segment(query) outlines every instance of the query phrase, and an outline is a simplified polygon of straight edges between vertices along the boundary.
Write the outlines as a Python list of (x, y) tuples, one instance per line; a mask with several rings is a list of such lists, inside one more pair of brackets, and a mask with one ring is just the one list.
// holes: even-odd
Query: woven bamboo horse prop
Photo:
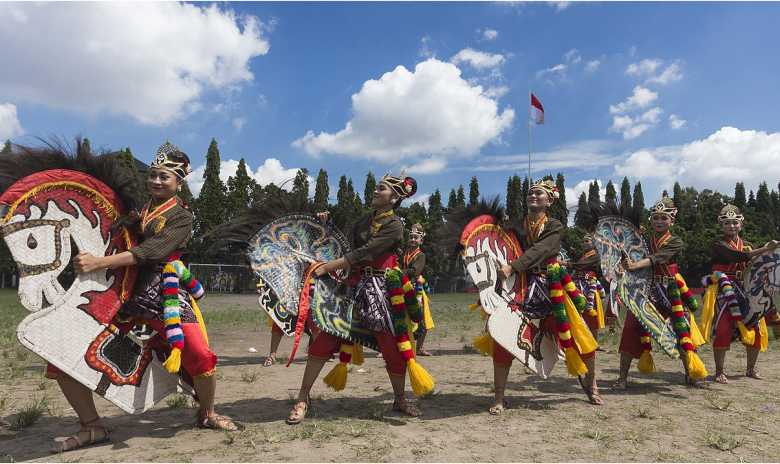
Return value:
[(520, 245), (513, 231), (504, 231), (494, 215), (484, 214), (476, 217), (467, 224), (460, 235), (461, 255), (467, 272), (478, 289), (481, 307), (488, 314), (487, 329), (491, 337), (500, 345), (515, 356), (518, 360), (543, 378), (547, 378), (559, 357), (559, 350), (557, 342), (553, 335), (545, 333), (539, 329), (539, 320), (528, 319), (519, 309), (524, 303), (526, 288), (525, 275), (514, 274), (504, 281), (498, 280), (497, 269), (499, 265), (510, 263), (523, 254)]
[(135, 267), (76, 275), (69, 287), (65, 288), (58, 279), (76, 254), (83, 251), (100, 257), (125, 251), (135, 243), (134, 237), (123, 226), (115, 231), (110, 226), (126, 211), (117, 194), (103, 182), (83, 172), (65, 169), (49, 169), (21, 178), (0, 195), (0, 234), (8, 246), (19, 271), (19, 295), (22, 305), (32, 313), (18, 325), (17, 334), (20, 343), (45, 359), (59, 369), (129, 413), (142, 412), (178, 388), (179, 378), (168, 374), (154, 356), (148, 342), (123, 333), (112, 322), (115, 315), (132, 290), (136, 275)]

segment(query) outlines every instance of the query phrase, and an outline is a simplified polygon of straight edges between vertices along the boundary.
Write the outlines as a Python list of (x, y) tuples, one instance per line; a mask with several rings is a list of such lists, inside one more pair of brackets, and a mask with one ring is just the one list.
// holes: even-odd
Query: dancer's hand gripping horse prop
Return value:
[(499, 224), (501, 211), (495, 202), (491, 205), (485, 205), (487, 210), (492, 209), (500, 213), (479, 214), (466, 223), (459, 236), (459, 249), (467, 272), (478, 289), (481, 308), (487, 315), (487, 330), (492, 339), (513, 355), (523, 364), (543, 378), (547, 378), (561, 355), (554, 335), (542, 332), (539, 319), (530, 319), (521, 311), (527, 290), (524, 274), (513, 274), (505, 279), (500, 278), (498, 268), (513, 261), (522, 255), (522, 250), (519, 242), (513, 231), (504, 229)]
[[(27, 165), (15, 166), (15, 176), (9, 176), (9, 169), (2, 165), (3, 187), (14, 181), (0, 196), (0, 235), (8, 246), (19, 272), (18, 292), (22, 305), (31, 312), (18, 326), (17, 335), (20, 343), (65, 373), (129, 413), (142, 412), (169, 394), (180, 389), (179, 378), (167, 373), (151, 348), (151, 340), (143, 340), (128, 331), (131, 325), (118, 323), (114, 318), (122, 304), (130, 296), (136, 276), (135, 267), (76, 274), (68, 285), (68, 265), (78, 252), (87, 252), (95, 256), (105, 256), (125, 251), (135, 244), (135, 239), (125, 227), (111, 227), (127, 211), (119, 194), (105, 183), (84, 171), (110, 172), (108, 156), (77, 160), (53, 149), (45, 156), (35, 158), (34, 153), (28, 153)], [(74, 169), (45, 169), (51, 165), (70, 167)], [(114, 179), (116, 185), (124, 181)]]

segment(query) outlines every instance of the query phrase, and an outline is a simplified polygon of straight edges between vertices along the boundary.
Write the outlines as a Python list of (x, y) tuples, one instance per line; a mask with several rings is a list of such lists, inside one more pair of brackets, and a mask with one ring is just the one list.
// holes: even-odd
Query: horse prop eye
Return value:
[(479, 264), (477, 263), (475, 263), (475, 266), (478, 273), (481, 273), (481, 268)]
[(36, 239), (35, 238), (32, 233), (28, 236), (27, 240), (27, 244), (28, 248), (32, 249), (36, 248), (38, 244)]

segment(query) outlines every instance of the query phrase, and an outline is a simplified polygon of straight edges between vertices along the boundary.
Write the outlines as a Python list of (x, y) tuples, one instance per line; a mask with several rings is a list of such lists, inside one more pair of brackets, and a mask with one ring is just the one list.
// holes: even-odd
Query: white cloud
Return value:
[(567, 65), (561, 63), (537, 72), (535, 76), (539, 79), (549, 75), (553, 76), (557, 76), (560, 78), (565, 78), (568, 67)]
[(402, 166), (402, 169), (410, 174), (419, 174), (417, 175), (434, 174), (439, 173), (446, 168), (447, 163), (446, 160), (439, 158), (428, 158), (415, 163), (416, 164), (406, 165)]
[(482, 39), (488, 41), (493, 41), (497, 39), (498, 35), (498, 31), (493, 29), (484, 29), (482, 32)]
[(609, 109), (611, 114), (622, 114), (631, 111), (648, 107), (651, 104), (658, 98), (658, 93), (652, 91), (639, 85), (634, 87), (632, 95), (623, 102), (616, 105), (610, 105)]
[(486, 69), (496, 67), (504, 63), (505, 57), (500, 54), (494, 54), (483, 52), (469, 48), (461, 50), (451, 58), (451, 62), (457, 65), (464, 63), (469, 65), (477, 69)]
[(776, 182), (780, 177), (780, 132), (770, 133), (761, 131), (745, 130), (726, 126), (704, 139), (697, 140), (681, 145), (643, 149), (628, 155), (623, 162), (616, 164), (615, 173), (641, 179), (653, 179), (660, 182), (671, 183), (677, 180), (686, 185), (691, 185), (699, 189), (708, 188), (729, 193), (733, 191), (736, 181), (745, 182), (746, 188), (755, 190), (761, 181)]
[(242, 117), (237, 117), (232, 119), (232, 124), (234, 128), (238, 131), (241, 131), (245, 125), (247, 121), (246, 122), (246, 118)]
[(564, 59), (567, 63), (574, 64), (578, 64), (581, 60), (581, 56), (578, 50), (576, 49), (572, 49), (570, 50), (563, 55)]
[(421, 42), (420, 49), (418, 53), (419, 56), (427, 59), (435, 57), (435, 52), (432, 50), (431, 45), (432, 38), (426, 35), (421, 38)]
[(408, 206), (412, 204), (417, 203), (423, 206), (427, 210), (429, 201), (431, 194), (429, 193), (418, 193), (408, 199), (406, 203)]
[[(610, 153), (614, 142), (603, 140), (586, 140), (554, 147), (551, 151), (533, 152), (532, 165), (532, 173), (550, 173), (563, 170), (592, 170), (602, 167), (613, 166), (618, 159)], [(528, 153), (512, 155), (488, 156), (481, 156), (477, 165), (472, 164), (456, 169), (472, 171), (514, 171), (526, 173), (528, 166)]]
[(687, 121), (675, 114), (671, 114), (669, 117), (669, 127), (675, 130), (681, 129), (686, 125)]
[(327, 153), (390, 163), (421, 155), (434, 156), (442, 159), (449, 156), (467, 156), (475, 154), (487, 143), (498, 140), (502, 133), (511, 127), (515, 114), (511, 106), (500, 111), (495, 100), (486, 95), (481, 85), (472, 85), (461, 77), (461, 71), (454, 65), (433, 58), (417, 64), (413, 72), (400, 65), (379, 79), (366, 81), (359, 92), (352, 96), (352, 118), (341, 131), (334, 133), (308, 131), (304, 137), (294, 141), (293, 145), (314, 156)]
[(125, 3), (0, 3), (0, 41), (6, 66), (0, 74), (0, 96), (11, 96), (15, 99), (90, 114), (105, 112), (128, 116), (144, 124), (159, 125), (167, 124), (201, 108), (200, 98), (207, 89), (230, 89), (254, 78), (248, 64), (251, 58), (268, 53), (267, 27), (255, 16), (241, 15), (215, 5), (205, 6), (174, 2), (129, 2)]
[[(588, 196), (590, 184), (594, 181), (594, 179), (588, 179), (589, 180), (582, 180), (572, 187), (566, 187), (565, 190), (567, 206), (570, 212), (570, 222), (573, 221), (578, 205), (579, 197), (584, 192)], [(606, 194), (606, 185), (601, 179), (595, 179), (596, 182), (599, 186), (599, 192), (601, 200), (604, 201)]]
[(554, 8), (556, 12), (560, 12), (566, 9), (570, 6), (571, 6), (571, 2), (569, 1), (550, 1), (546, 3)]
[(0, 103), (0, 144), (6, 140), (22, 134), (24, 132), (17, 115), (17, 110), (15, 105), (10, 103)]
[(630, 63), (626, 70), (626, 74), (639, 78), (644, 78), (646, 84), (659, 84), (664, 85), (673, 82), (681, 80), (683, 76), (679, 60), (671, 63), (659, 74), (658, 73), (663, 66), (664, 61), (657, 59), (644, 59), (636, 63)]
[[(263, 186), (273, 183), (278, 186), (282, 186), (284, 190), (291, 191), (293, 185), (292, 181), (300, 168), (285, 168), (279, 160), (275, 158), (267, 158), (262, 165), (253, 171), (247, 162), (247, 169), (248, 173), (259, 185)], [(205, 164), (195, 168), (188, 177), (188, 184), (193, 194), (196, 198), (199, 194), (204, 182), (203, 176), (205, 172)], [(238, 160), (230, 159), (220, 161), (220, 179), (226, 183), (229, 177), (234, 176), (237, 170), (239, 164)], [(309, 175), (310, 191), (314, 186), (314, 179)]]
[(585, 71), (591, 73), (596, 72), (600, 66), (601, 62), (600, 60), (591, 60), (586, 63), (585, 67)]
[(509, 92), (509, 86), (499, 85), (500, 86), (490, 87), (485, 90), (484, 95), (488, 97), (488, 98), (499, 99), (505, 95)]
[(681, 67), (679, 62), (674, 62), (667, 67), (660, 75), (650, 77), (647, 81), (647, 83), (655, 83), (663, 85), (673, 82), (681, 80), (683, 76), (681, 71)]
[(660, 65), (661, 67), (662, 61), (659, 59), (644, 59), (637, 63), (630, 63), (626, 70), (626, 74), (636, 77), (640, 77), (653, 75)]
[(619, 115), (613, 116), (613, 124), (610, 128), (610, 132), (618, 132), (622, 134), (625, 140), (632, 139), (637, 137), (651, 128), (656, 126), (659, 122), (660, 116), (663, 111), (660, 107), (655, 107), (635, 117), (624, 115)]

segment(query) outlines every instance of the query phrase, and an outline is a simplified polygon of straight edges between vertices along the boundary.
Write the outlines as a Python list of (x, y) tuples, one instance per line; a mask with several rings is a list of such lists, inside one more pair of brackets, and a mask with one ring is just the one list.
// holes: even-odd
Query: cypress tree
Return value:
[(617, 204), (617, 193), (613, 183), (612, 182), (610, 178), (606, 186), (605, 201), (611, 201)]
[(454, 188), (450, 190), (450, 192), (448, 200), (447, 207), (448, 210), (452, 210), (456, 208), (457, 206), (457, 194)]
[(530, 187), (530, 182), (528, 177), (525, 177), (522, 183), (521, 188), (521, 192), (519, 200), (520, 200), (520, 208), (523, 213), (526, 209), (527, 204), (526, 203), (528, 194)]
[(631, 206), (631, 189), (629, 181), (625, 176), (621, 184), (620, 201), (620, 207), (621, 211), (627, 211)]
[(568, 223), (568, 210), (566, 202), (565, 187), (565, 179), (562, 173), (557, 173), (555, 181), (556, 187), (558, 189), (559, 197), (553, 205), (553, 216), (562, 222), (565, 227)]
[(2, 150), (0, 150), (0, 155), (4, 154), (8, 154), (11, 153), (12, 149), (11, 141), (10, 140), (6, 140), (3, 146)]
[(220, 177), (220, 155), (216, 139), (212, 139), (209, 146), (206, 157), (206, 168), (203, 175), (204, 182), (198, 198), (195, 202), (195, 213), (196, 235), (201, 235), (209, 230), (213, 227), (223, 223), (226, 218), (226, 188)]
[(428, 198), (428, 221), (429, 231), (434, 231), (443, 225), (443, 209), (441, 199), (441, 194), (437, 188), (434, 193)]
[(516, 207), (516, 193), (513, 189), (513, 179), (511, 176), (507, 179), (506, 196), (506, 205), (507, 215), (511, 218), (513, 218), (513, 214)]
[(645, 207), (645, 203), (640, 180), (634, 185), (632, 207), (635, 219), (639, 222), (645, 221), (646, 212)]
[(755, 196), (753, 191), (752, 188), (749, 192), (748, 200), (747, 203), (747, 207), (755, 209), (757, 205), (756, 202)]
[(467, 207), (466, 206), (464, 189), (463, 185), (460, 185), (457, 192), (457, 206), (463, 208)]
[(587, 216), (586, 213), (589, 207), (587, 201), (586, 195), (583, 191), (579, 196), (577, 210), (575, 214), (575, 226), (582, 229), (587, 230), (590, 228), (590, 224), (586, 220)]
[(326, 211), (328, 207), (329, 193), (328, 177), (327, 173), (324, 169), (320, 169), (316, 180), (314, 200), (314, 205), (315, 211), (320, 212)]
[(735, 186), (734, 197), (734, 205), (743, 210), (746, 206), (747, 202), (745, 188), (743, 182), (737, 182)]
[(309, 189), (308, 170), (304, 168), (298, 170), (294, 179), (291, 194), (294, 205), (300, 210), (305, 210), (308, 205), (308, 195)]
[(598, 182), (595, 180), (589, 184), (589, 189), (587, 198), (589, 203), (597, 202), (601, 201)]
[(377, 183), (375, 177), (370, 170), (367, 175), (365, 184), (364, 193), (364, 203), (367, 207), (371, 205), (374, 191), (375, 191)]
[(227, 185), (227, 198), (226, 200), (227, 208), (226, 212), (229, 219), (234, 217), (246, 211), (250, 204), (255, 181), (249, 175), (246, 166), (245, 160), (241, 157), (235, 175), (228, 178)]
[(472, 176), (469, 186), (469, 200), (468, 207), (476, 206), (479, 201), (479, 186), (477, 176)]

